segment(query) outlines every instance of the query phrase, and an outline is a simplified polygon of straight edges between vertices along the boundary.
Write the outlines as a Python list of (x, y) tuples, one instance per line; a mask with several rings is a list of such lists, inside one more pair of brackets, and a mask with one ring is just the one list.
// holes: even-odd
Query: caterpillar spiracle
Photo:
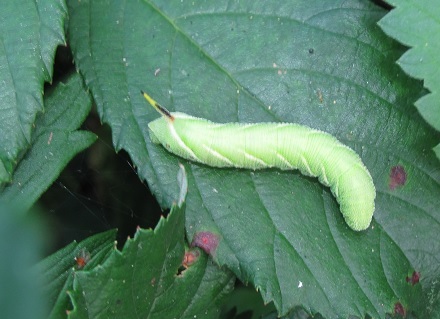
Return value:
[(287, 123), (217, 123), (178, 112), (170, 112), (156, 102), (147, 94), (142, 92), (143, 97), (163, 116), (148, 123), (150, 133), (150, 137), (153, 142), (162, 144), (168, 151), (186, 159), (214, 167), (234, 167), (254, 170), (268, 168), (278, 168), (282, 170), (291, 170), (298, 169), (304, 175), (317, 177), (322, 184), (330, 188), (340, 206), (341, 213), (349, 227), (356, 231), (366, 230), (369, 226), (375, 209), (374, 203), (376, 192), (371, 175), (357, 153), (330, 134), (297, 124)]

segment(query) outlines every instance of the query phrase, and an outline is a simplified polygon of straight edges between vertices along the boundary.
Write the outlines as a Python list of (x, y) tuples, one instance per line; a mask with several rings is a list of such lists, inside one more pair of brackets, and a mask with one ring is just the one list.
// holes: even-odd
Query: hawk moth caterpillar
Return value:
[(324, 185), (329, 187), (339, 204), (341, 212), (348, 226), (356, 231), (366, 230), (369, 226), (375, 209), (374, 203), (376, 192), (372, 177), (357, 153), (328, 133), (297, 124), (285, 123), (217, 123), (178, 112), (170, 112), (156, 102), (147, 93), (140, 91), (145, 99), (160, 113), (161, 117), (148, 123), (151, 138), (152, 142), (162, 144), (168, 151), (185, 159), (215, 167), (234, 167), (254, 170), (268, 168), (278, 168), (282, 170), (292, 170), (297, 169), (304, 175), (316, 177)]

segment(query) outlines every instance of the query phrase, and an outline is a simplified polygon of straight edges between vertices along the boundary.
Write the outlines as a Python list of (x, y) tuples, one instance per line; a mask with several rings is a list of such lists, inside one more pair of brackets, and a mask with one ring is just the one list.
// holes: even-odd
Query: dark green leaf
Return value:
[[(440, 7), (438, 1), (426, 0), (414, 0), (410, 1), (406, 0), (387, 0), (387, 2), (396, 7), (379, 22), (380, 27), (389, 35), (406, 45), (412, 47), (399, 58), (398, 63), (404, 71), (415, 78), (424, 80), (424, 86), (432, 92), (424, 96), (414, 103), (426, 121), (440, 132), (440, 106), (439, 102), (440, 86), (440, 57), (439, 53), (440, 49)], [(440, 143), (436, 148), (440, 149)], [(440, 159), (440, 154), (436, 156)]]
[[(424, 92), (422, 83), (408, 78), (394, 62), (404, 49), (383, 34), (376, 23), (387, 12), (365, 1), (241, 1), (225, 3), (221, 1), (152, 1), (136, 2), (71, 0), (69, 4), (70, 15), (69, 37), (77, 64), (93, 94), (103, 121), (111, 125), (116, 148), (127, 150), (138, 169), (163, 206), (170, 206), (178, 190), (174, 181), (180, 159), (150, 142), (146, 124), (159, 116), (143, 99), (138, 91), (145, 90), (164, 106), (218, 122), (295, 122), (331, 133), (359, 153), (372, 175), (378, 192), (374, 220), (369, 231), (356, 233), (345, 225), (337, 204), (330, 191), (316, 181), (294, 172), (271, 170), (256, 172), (232, 169), (216, 169), (185, 162), (189, 180), (186, 225), (189, 238), (201, 232), (213, 233), (220, 242), (212, 257), (221, 265), (226, 265), (245, 283), (250, 282), (259, 289), (266, 303), (273, 300), (280, 314), (286, 314), (300, 304), (310, 313), (319, 312), (327, 318), (369, 315), (384, 318), (400, 302), (408, 312), (415, 311), (421, 317), (430, 317), (439, 305), (440, 248), (436, 239), (440, 230), (440, 172), (432, 149), (439, 137), (414, 110), (413, 104)], [(420, 282), (406, 282), (414, 271), (420, 273)]]
[(18, 166), (13, 176), (13, 180), (0, 194), (0, 200), (15, 203), (25, 210), (33, 205), (40, 196), (54, 181), (72, 157), (92, 144), (97, 139), (93, 133), (82, 131), (76, 131), (90, 111), (91, 105), (90, 97), (83, 87), (81, 78), (78, 74), (74, 74), (67, 80), (65, 84), (61, 83), (45, 97), (45, 112), (38, 117), (35, 123), (36, 128), (32, 140), (30, 149)]
[(44, 295), (50, 306), (50, 314), (46, 318), (66, 318), (66, 311), (72, 308), (67, 292), (73, 290), (73, 280), (77, 270), (83, 270), (92, 269), (105, 261), (109, 255), (114, 249), (116, 230), (111, 230), (88, 238), (79, 243), (74, 242), (46, 258), (34, 267), (34, 275), (43, 277), (44, 285)]
[(207, 256), (198, 251), (199, 256), (197, 261), (179, 274), (178, 270), (182, 263), (185, 251), (184, 242), (184, 207), (174, 206), (167, 219), (162, 218), (154, 231), (138, 229), (134, 238), (127, 241), (122, 251), (114, 251), (107, 261), (90, 271), (84, 271), (76, 273), (74, 285), (75, 289), (71, 294), (75, 308), (70, 314), (68, 318), (95, 318), (217, 318), (219, 311), (219, 304), (223, 296), (233, 288), (234, 278), (230, 272), (221, 270), (209, 260)]
[[(236, 287), (232, 293), (228, 297), (223, 306), (222, 311), (221, 319), (230, 319), (232, 318), (237, 319), (242, 318), (257, 319), (261, 319), (265, 315), (272, 313), (277, 317), (276, 310), (272, 303), (268, 305), (265, 305), (262, 299), (260, 294), (252, 287)], [(235, 314), (235, 316), (231, 316), (231, 314)]]
[(61, 0), (43, 0), (37, 1), (15, 0), (6, 0), (2, 2), (0, 13), (0, 109), (0, 185), (10, 180), (15, 166), (19, 158), (29, 146), (31, 142), (32, 128), (37, 112), (43, 110), (43, 86), (45, 81), (51, 81), (52, 75), (52, 66), (57, 45), (65, 43), (63, 26), (66, 13), (65, 1)]
[[(287, 315), (279, 319), (326, 319), (319, 315), (313, 316), (312, 316), (306, 313), (303, 309), (299, 308), (297, 308)], [(261, 319), (277, 319), (278, 317), (276, 313), (274, 313), (261, 317)], [(357, 319), (359, 318), (350, 317), (347, 319)]]

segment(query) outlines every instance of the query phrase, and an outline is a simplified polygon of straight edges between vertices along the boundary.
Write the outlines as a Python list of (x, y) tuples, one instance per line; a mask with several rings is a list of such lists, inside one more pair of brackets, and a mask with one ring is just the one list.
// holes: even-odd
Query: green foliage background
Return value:
[[(141, 180), (145, 181), (163, 209), (172, 208), (168, 218), (153, 222), (154, 230), (130, 229), (134, 238), (115, 248), (115, 231), (108, 231), (71, 244), (44, 259), (30, 271), (40, 280), (48, 303), (46, 312), (52, 318), (98, 318), (191, 317), (222, 318), (253, 316), (300, 318), (318, 314), (325, 318), (408, 316), (420, 318), (440, 318), (440, 246), (437, 239), (440, 229), (439, 163), (432, 149), (439, 143), (437, 102), (438, 26), (433, 2), (395, 1), (397, 9), (388, 14), (386, 9), (367, 1), (185, 1), (64, 1), (45, 0), (35, 3), (7, 0), (1, 9), (0, 88), (0, 200), (6, 216), (32, 216), (27, 212), (55, 180), (74, 155), (91, 146), (97, 135), (79, 128), (94, 105), (101, 121), (109, 126), (115, 151), (126, 151)], [(139, 90), (145, 90), (165, 107), (220, 122), (295, 122), (328, 132), (359, 153), (372, 175), (377, 189), (376, 213), (370, 229), (358, 234), (344, 224), (337, 204), (330, 191), (315, 180), (294, 172), (215, 169), (181, 160), (150, 141), (146, 124), (159, 115), (144, 102)], [(43, 90), (44, 83), (52, 81), (55, 49), (60, 44), (69, 46), (77, 73), (65, 74), (62, 80), (55, 80), (51, 88)], [(198, 232), (212, 232), (219, 241), (210, 256), (188, 245)], [(235, 279), (257, 289), (267, 307), (263, 307), (258, 294), (242, 287), (228, 299)], [(405, 170), (406, 180), (392, 188), (391, 173), (396, 166)], [(135, 183), (119, 180), (126, 188), (119, 194), (136, 199)], [(185, 253), (198, 255), (197, 261), (187, 269), (181, 268)], [(188, 184), (175, 181), (182, 162)], [(386, 35), (383, 31), (414, 49), (409, 50)], [(91, 162), (104, 155), (94, 148)], [(173, 204), (186, 193), (186, 204)], [(36, 298), (23, 295), (20, 305)], [(85, 267), (74, 261), (87, 256)], [(12, 310), (19, 304), (3, 303)], [(22, 237), (24, 247), (32, 241)], [(114, 220), (128, 219), (123, 213)], [(7, 243), (7, 231), (0, 234)]]

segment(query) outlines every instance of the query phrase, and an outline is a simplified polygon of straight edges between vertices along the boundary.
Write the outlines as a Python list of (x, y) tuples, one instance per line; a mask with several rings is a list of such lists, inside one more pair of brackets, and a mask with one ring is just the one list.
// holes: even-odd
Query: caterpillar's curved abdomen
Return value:
[(299, 169), (303, 174), (317, 177), (321, 183), (329, 187), (339, 203), (341, 211), (348, 225), (353, 229), (358, 231), (366, 229), (370, 224), (374, 210), (375, 189), (371, 176), (358, 155), (353, 150), (341, 143), (330, 134), (296, 124), (280, 123), (266, 123), (244, 124), (239, 123), (219, 124), (203, 119), (197, 118), (181, 113), (171, 113), (171, 118), (162, 117), (149, 124), (153, 139), (158, 141), (170, 151), (184, 158), (216, 167), (232, 167), (252, 169), (258, 169), (274, 167), (284, 170)]

